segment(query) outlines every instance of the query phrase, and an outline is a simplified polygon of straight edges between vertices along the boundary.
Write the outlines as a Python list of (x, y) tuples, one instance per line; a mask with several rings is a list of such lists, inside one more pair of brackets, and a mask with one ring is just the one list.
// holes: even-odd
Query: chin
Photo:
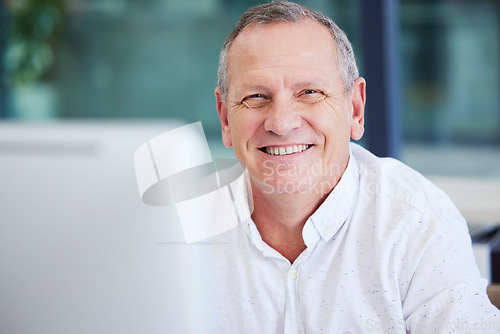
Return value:
[(321, 195), (330, 191), (334, 187), (328, 182), (313, 182), (310, 177), (301, 177), (303, 178), (292, 177), (288, 178), (284, 177), (272, 178), (274, 177), (265, 177), (258, 180), (258, 187), (260, 192), (270, 195), (272, 194), (277, 195), (291, 195), (296, 194)]

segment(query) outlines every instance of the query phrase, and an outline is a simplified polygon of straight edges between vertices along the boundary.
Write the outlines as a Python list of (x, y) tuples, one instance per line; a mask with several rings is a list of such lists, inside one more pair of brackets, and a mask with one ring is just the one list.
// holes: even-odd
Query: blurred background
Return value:
[[(44, 122), (63, 120), (98, 120), (157, 121), (181, 119), (187, 122), (202, 121), (208, 138), (218, 140), (220, 129), (216, 115), (213, 92), (215, 86), (219, 50), (226, 36), (244, 10), (260, 1), (207, 0), (4, 0), (0, 4), (1, 25), (0, 46), (2, 81), (0, 87), (0, 120), (11, 121)], [(397, 15), (399, 65), (397, 69), (400, 85), (400, 122), (402, 146), (398, 156), (424, 173), (500, 177), (500, 159), (498, 149), (500, 141), (500, 2), (496, 0), (400, 0)], [(329, 15), (346, 31), (354, 46), (362, 76), (364, 72), (364, 58), (373, 50), (363, 50), (362, 33), (362, 5), (360, 0), (307, 0), (299, 2)], [(367, 95), (370, 102), (370, 81)]]
[[(222, 147), (214, 96), (219, 52), (225, 38), (245, 9), (263, 1), (237, 0), (0, 0), (0, 269), (0, 333), (126, 333), (197, 332), (194, 324), (181, 321), (192, 304), (187, 297), (195, 292), (186, 286), (185, 275), (199, 275), (195, 268), (186, 268), (178, 258), (194, 261), (204, 246), (186, 246), (174, 209), (146, 207), (139, 199), (133, 167), (133, 154), (140, 145), (152, 137), (182, 124), (201, 120), (214, 158), (232, 157), (232, 151)], [(388, 128), (369, 127), (370, 137), (360, 143), (369, 147), (378, 135), (395, 130), (397, 149), (390, 153), (424, 174), (448, 192), (473, 228), (496, 227), (500, 222), (500, 0), (377, 0), (370, 3), (391, 3), (395, 11), (392, 23), (382, 16), (381, 31), (392, 24), (396, 61), (393, 65), (395, 90), (387, 89), (383, 93), (396, 95), (395, 118)], [(362, 77), (369, 71), (369, 61), (379, 48), (366, 40), (366, 0), (303, 0), (298, 2), (329, 15), (346, 32), (352, 42)], [(375, 123), (381, 111), (369, 103), (377, 98), (379, 82), (368, 77), (367, 121)], [(487, 240), (482, 260), (489, 261), (493, 244)], [(493, 282), (491, 265), (486, 262), (482, 274)]]

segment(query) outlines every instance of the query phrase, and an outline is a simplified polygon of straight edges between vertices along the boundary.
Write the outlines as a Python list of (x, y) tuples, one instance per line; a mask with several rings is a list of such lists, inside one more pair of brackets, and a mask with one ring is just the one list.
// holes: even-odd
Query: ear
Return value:
[(364, 114), (366, 99), (366, 82), (362, 77), (358, 77), (355, 82), (352, 89), (351, 94), (351, 99), (352, 116), (351, 131), (351, 138), (355, 140), (359, 140), (363, 136), (364, 130)]
[(222, 94), (218, 86), (215, 90), (216, 104), (217, 109), (221, 124), (222, 136), (222, 141), (224, 145), (228, 148), (232, 146), (232, 142), (231, 138), (229, 122), (228, 117), (228, 111), (226, 105), (222, 100)]

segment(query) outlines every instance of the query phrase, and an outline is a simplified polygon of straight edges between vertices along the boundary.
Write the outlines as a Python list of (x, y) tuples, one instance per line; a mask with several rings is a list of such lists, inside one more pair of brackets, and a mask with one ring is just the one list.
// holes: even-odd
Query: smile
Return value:
[(270, 155), (287, 155), (297, 153), (299, 153), (306, 150), (312, 146), (312, 145), (305, 144), (302, 144), (298, 145), (282, 146), (276, 147), (270, 146), (261, 148), (260, 150)]

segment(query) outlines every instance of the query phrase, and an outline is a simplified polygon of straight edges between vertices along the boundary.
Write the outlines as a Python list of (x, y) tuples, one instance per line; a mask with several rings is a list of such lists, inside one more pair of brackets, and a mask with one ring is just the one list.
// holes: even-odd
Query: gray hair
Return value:
[(235, 38), (248, 26), (255, 23), (258, 27), (270, 23), (288, 22), (291, 23), (297, 22), (305, 18), (310, 18), (326, 26), (332, 34), (336, 48), (336, 63), (346, 92), (350, 93), (355, 81), (359, 76), (359, 72), (356, 63), (352, 47), (346, 35), (332, 20), (321, 13), (312, 10), (296, 3), (284, 1), (278, 1), (256, 6), (249, 9), (243, 14), (234, 28), (226, 39), (221, 50), (219, 61), (218, 76), (218, 86), (221, 91), (222, 101), (226, 101), (228, 91), (229, 77), (228, 56), (229, 50)]

